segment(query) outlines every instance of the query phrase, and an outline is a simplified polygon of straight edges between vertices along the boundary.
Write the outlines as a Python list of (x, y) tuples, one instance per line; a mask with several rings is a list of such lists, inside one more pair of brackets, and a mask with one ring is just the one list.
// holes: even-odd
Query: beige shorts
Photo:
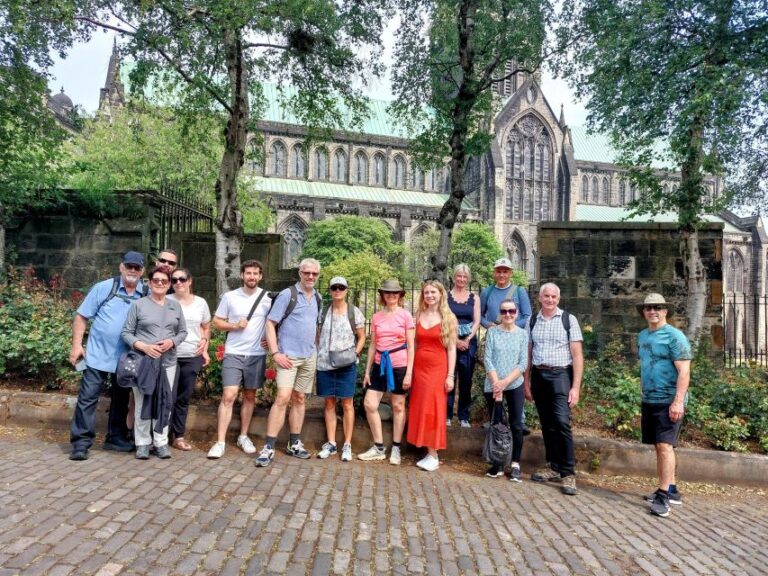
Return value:
[(316, 370), (316, 354), (308, 358), (300, 358), (288, 356), (293, 365), (291, 369), (286, 369), (276, 366), (277, 371), (276, 384), (278, 388), (291, 388), (295, 391), (307, 394), (312, 394)]

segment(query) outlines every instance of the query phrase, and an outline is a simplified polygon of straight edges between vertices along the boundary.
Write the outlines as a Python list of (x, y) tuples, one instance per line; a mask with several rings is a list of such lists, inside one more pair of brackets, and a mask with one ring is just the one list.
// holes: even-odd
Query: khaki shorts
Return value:
[(312, 394), (316, 370), (316, 355), (314, 354), (308, 358), (300, 358), (292, 356), (287, 356), (293, 365), (291, 369), (286, 369), (276, 366), (277, 371), (276, 384), (278, 388), (291, 388), (295, 391), (307, 394)]

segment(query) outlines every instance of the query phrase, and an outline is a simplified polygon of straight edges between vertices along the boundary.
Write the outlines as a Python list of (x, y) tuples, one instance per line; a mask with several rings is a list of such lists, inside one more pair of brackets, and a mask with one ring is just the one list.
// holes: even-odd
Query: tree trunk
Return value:
[(225, 130), (225, 147), (215, 188), (217, 202), (216, 233), (216, 288), (219, 295), (238, 286), (239, 280), (240, 254), (242, 250), (243, 235), (242, 216), (238, 206), (237, 195), (237, 183), (239, 171), (243, 165), (247, 136), (247, 126), (249, 118), (248, 85), (248, 71), (243, 58), (243, 48), (240, 30), (224, 30), (224, 42), (230, 87), (230, 105), (229, 116)]
[(6, 240), (6, 234), (4, 224), (4, 207), (2, 203), (0, 203), (0, 283), (4, 282), (6, 278), (6, 263), (5, 259), (6, 245), (5, 238)]
[(686, 317), (687, 323), (686, 335), (694, 346), (698, 344), (701, 334), (706, 307), (707, 293), (707, 282), (706, 271), (699, 250), (699, 239), (697, 230), (683, 232), (682, 251), (684, 255), (684, 266), (687, 285)]

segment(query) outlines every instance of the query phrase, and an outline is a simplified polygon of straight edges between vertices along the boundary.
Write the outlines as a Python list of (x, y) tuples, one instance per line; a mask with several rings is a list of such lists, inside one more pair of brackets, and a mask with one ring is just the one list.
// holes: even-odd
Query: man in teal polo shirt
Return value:
[(661, 294), (651, 293), (636, 308), (649, 326), (638, 335), (638, 348), (641, 370), (642, 398), (641, 425), (643, 443), (655, 445), (657, 459), (658, 489), (652, 494), (644, 498), (651, 503), (650, 513), (664, 518), (669, 515), (670, 504), (682, 504), (682, 499), (675, 485), (676, 456), (674, 451), (682, 424), (689, 384), (692, 353), (688, 339), (681, 331), (667, 323), (667, 318), (672, 316), (668, 305)]
[[(131, 303), (143, 296), (144, 288), (140, 279), (144, 269), (144, 258), (140, 253), (131, 251), (125, 254), (119, 267), (120, 275), (97, 283), (90, 290), (78, 309), (73, 322), (72, 346), (69, 359), (73, 366), (83, 370), (77, 401), (71, 424), (70, 439), (72, 447), (70, 460), (80, 461), (88, 459), (88, 452), (95, 438), (95, 414), (98, 401), (103, 385), (108, 378), (112, 380), (110, 409), (107, 434), (104, 445), (104, 449), (126, 452), (133, 451), (133, 443), (129, 441), (126, 420), (128, 408), (130, 389), (115, 386), (114, 376), (120, 356), (127, 348), (120, 335)], [(91, 321), (86, 350), (83, 346), (83, 339), (89, 321)]]

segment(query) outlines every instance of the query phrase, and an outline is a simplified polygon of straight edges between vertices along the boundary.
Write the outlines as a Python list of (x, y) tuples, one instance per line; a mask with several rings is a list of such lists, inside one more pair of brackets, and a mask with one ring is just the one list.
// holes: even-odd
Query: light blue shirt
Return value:
[[(320, 311), (318, 307), (314, 288), (308, 301), (300, 283), (296, 283), (296, 288), (298, 292), (296, 305), (292, 312), (280, 325), (278, 331), (278, 348), (281, 353), (298, 358), (309, 358), (316, 352), (316, 332)], [(286, 288), (279, 293), (268, 316), (268, 320), (279, 323), (282, 319), (290, 301), (290, 289)]]
[[(487, 328), (489, 325), (498, 323), (500, 306), (501, 302), (511, 298), (514, 302), (517, 309), (517, 313), (515, 323), (519, 328), (525, 328), (531, 315), (532, 310), (527, 289), (511, 284), (505, 288), (498, 288), (495, 284), (483, 290), (481, 294), (481, 322), (482, 326)], [(487, 292), (487, 298), (483, 304), (483, 294)]]
[(680, 360), (690, 360), (692, 356), (690, 344), (684, 333), (669, 324), (663, 326), (653, 331), (647, 328), (641, 331), (638, 337), (638, 348), (641, 370), (642, 394), (642, 402), (656, 404), (668, 404), (673, 401), (676, 393), (678, 372), (673, 362)]
[(113, 278), (99, 282), (92, 287), (76, 312), (87, 320), (92, 320), (87, 339), (85, 360), (88, 367), (103, 371), (115, 373), (120, 355), (128, 349), (121, 337), (122, 329), (132, 302), (141, 298), (143, 293), (143, 283), (139, 281), (133, 294), (129, 295), (126, 290), (122, 277), (120, 277), (118, 290), (113, 298), (106, 302), (113, 285)]
[[(486, 337), (486, 343), (484, 361), (486, 373), (495, 371), (499, 380), (507, 377), (516, 368), (520, 369), (521, 376), (514, 380), (506, 387), (504, 391), (516, 389), (523, 384), (523, 375), (527, 367), (528, 357), (528, 336), (525, 330), (518, 328), (510, 333), (497, 327), (488, 330)], [(492, 385), (489, 377), (485, 377), (484, 392), (492, 393)]]

